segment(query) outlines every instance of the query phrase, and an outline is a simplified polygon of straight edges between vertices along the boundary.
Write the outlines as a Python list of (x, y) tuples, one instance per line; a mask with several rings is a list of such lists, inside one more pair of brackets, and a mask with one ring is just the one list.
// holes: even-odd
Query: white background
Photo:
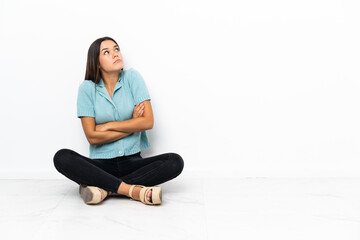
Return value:
[(84, 78), (88, 48), (93, 41), (104, 36), (110, 36), (118, 42), (123, 55), (126, 69), (133, 67), (141, 73), (149, 89), (155, 120), (154, 129), (147, 131), (152, 147), (141, 152), (144, 157), (170, 152), (180, 153), (185, 163), (184, 171), (201, 171), (212, 176), (231, 175), (248, 177), (360, 177), (359, 81), (360, 47), (360, 8), (357, 1), (324, 0), (272, 1), (261, 0), (249, 1), (78, 1), (20, 1), (0, 0), (0, 61), (1, 89), (0, 178), (62, 178), (53, 165), (53, 156), (60, 148), (70, 148), (88, 157), (88, 145), (79, 120), (76, 115), (76, 102), (78, 86)]

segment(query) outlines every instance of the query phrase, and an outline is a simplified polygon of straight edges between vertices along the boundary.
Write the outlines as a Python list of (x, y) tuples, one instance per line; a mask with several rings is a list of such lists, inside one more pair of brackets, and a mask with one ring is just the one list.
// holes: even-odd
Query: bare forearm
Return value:
[(106, 123), (106, 129), (112, 131), (132, 132), (141, 132), (152, 128), (153, 127), (151, 122), (149, 122), (146, 118), (142, 117), (138, 117), (138, 118), (131, 119), (123, 121), (110, 122)]
[(93, 131), (91, 135), (88, 140), (91, 145), (95, 145), (100, 144), (112, 142), (121, 139), (133, 133), (129, 132), (113, 131), (112, 131)]
[[(151, 129), (153, 128), (154, 120), (151, 107), (150, 100), (147, 100), (140, 104), (137, 104), (134, 110), (133, 114), (132, 119), (130, 119), (122, 121), (114, 121), (108, 122), (101, 124), (96, 125), (95, 128), (96, 131), (108, 131), (129, 132), (133, 133), (138, 132), (140, 132)], [(145, 110), (146, 108), (146, 112), (144, 112)]]

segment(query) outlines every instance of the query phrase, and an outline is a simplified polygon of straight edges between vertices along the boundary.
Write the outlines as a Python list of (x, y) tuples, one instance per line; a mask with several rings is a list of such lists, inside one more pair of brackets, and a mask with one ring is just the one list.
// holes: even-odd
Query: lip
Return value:
[(114, 63), (114, 64), (119, 61), (121, 61), (121, 59), (117, 59)]

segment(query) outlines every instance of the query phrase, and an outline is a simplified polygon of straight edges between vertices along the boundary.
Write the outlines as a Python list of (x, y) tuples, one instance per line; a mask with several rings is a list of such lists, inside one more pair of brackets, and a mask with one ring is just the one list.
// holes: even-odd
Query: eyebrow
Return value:
[[(108, 49), (109, 48), (103, 48), (101, 51)], [(117, 44), (113, 46), (115, 47), (114, 48), (118, 46)]]

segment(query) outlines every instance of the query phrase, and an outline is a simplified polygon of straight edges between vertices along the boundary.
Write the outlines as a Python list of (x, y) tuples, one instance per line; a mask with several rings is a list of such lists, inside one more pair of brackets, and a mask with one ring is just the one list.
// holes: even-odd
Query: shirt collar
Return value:
[[(123, 75), (123, 70), (120, 70), (119, 78), (117, 83), (116, 86), (121, 85), (123, 84), (118, 84), (123, 82), (121, 82)], [(98, 84), (96, 84), (96, 87), (100, 87), (101, 88), (105, 87), (104, 82), (102, 78), (100, 78), (100, 80)]]

